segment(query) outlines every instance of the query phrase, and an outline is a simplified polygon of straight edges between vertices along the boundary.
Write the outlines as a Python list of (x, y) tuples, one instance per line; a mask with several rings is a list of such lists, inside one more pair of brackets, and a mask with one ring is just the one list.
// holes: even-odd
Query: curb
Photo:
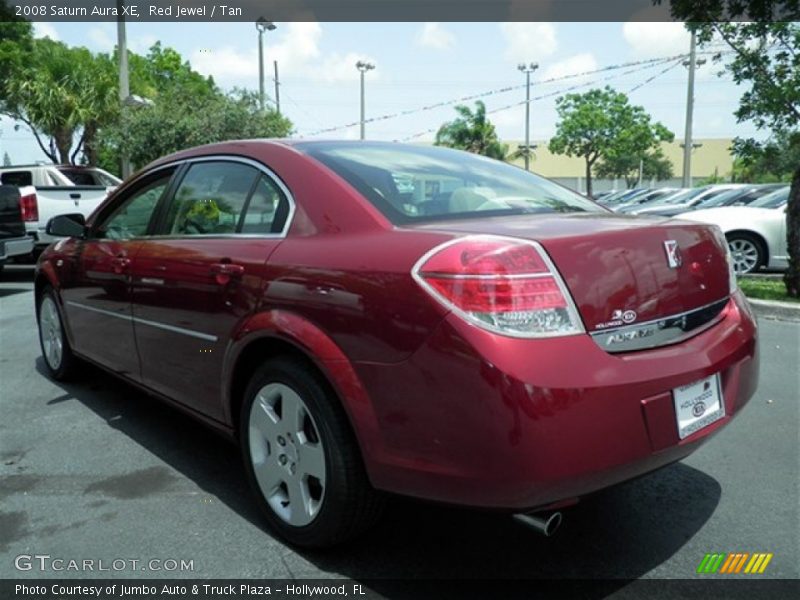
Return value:
[(748, 302), (757, 316), (761, 318), (773, 320), (792, 321), (800, 322), (800, 303), (793, 303), (763, 300), (747, 298)]

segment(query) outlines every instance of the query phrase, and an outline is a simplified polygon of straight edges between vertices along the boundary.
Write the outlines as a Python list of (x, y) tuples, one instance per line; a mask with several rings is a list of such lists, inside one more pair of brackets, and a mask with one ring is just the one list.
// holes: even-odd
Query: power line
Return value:
[[(366, 119), (364, 123), (369, 123), (386, 120), (449, 106), (458, 103), (467, 102), (485, 97), (509, 92), (525, 88), (524, 84), (501, 87), (500, 88), (488, 91), (439, 102), (424, 106)], [(541, 80), (534, 84), (538, 86), (559, 81), (563, 81), (600, 73), (631, 67), (641, 67), (642, 69), (660, 65), (680, 59), (686, 59), (686, 53), (667, 57), (648, 59), (613, 65), (577, 73)], [(346, 129), (360, 125), (360, 120), (351, 123), (320, 129), (297, 137), (309, 137)], [(641, 69), (634, 69), (634, 72)]]
[[(639, 66), (622, 73), (617, 73), (586, 82), (582, 82), (563, 89), (558, 90), (532, 98), (531, 101), (535, 101), (561, 95), (568, 92), (605, 82), (641, 71), (654, 66), (654, 64), (649, 64), (644, 66)], [(684, 56), (661, 59), (660, 63), (669, 62), (670, 66), (653, 76), (647, 81), (652, 81), (660, 75), (665, 73), (673, 68), (683, 60)], [(487, 111), (487, 114), (493, 114), (501, 112), (523, 105), (526, 101), (524, 100)], [(438, 130), (438, 128), (430, 128), (399, 140), (394, 140), (404, 142), (413, 140)]]

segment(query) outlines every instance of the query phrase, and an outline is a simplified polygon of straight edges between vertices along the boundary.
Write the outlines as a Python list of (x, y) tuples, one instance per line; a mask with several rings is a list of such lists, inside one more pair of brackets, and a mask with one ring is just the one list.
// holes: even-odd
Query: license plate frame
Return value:
[(725, 405), (721, 389), (720, 374), (716, 373), (712, 375), (672, 390), (677, 430), (680, 441), (716, 422), (725, 416)]

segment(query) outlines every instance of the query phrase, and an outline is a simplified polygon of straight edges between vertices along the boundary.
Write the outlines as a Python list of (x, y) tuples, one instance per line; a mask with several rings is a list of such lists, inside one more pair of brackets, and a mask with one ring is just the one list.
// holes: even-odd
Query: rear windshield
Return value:
[(436, 147), (411, 146), (387, 143), (332, 143), (297, 144), (299, 148), (331, 169), (346, 180), (393, 222), (406, 223), (439, 219), (482, 218), (492, 216), (541, 213), (608, 212), (580, 195), (545, 179), (505, 163), (465, 152)]
[(763, 208), (777, 208), (788, 202), (790, 187), (785, 187), (766, 195), (751, 203), (749, 206)]
[(0, 183), (20, 187), (32, 185), (32, 175), (31, 171), (10, 171), (0, 174)]

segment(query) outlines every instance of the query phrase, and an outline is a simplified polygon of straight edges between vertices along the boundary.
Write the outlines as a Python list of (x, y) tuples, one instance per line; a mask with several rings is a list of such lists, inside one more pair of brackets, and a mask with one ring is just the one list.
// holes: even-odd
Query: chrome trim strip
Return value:
[(518, 274), (492, 274), (488, 275), (480, 274), (456, 274), (440, 273), (434, 271), (422, 273), (423, 277), (429, 277), (439, 279), (468, 279), (491, 280), (514, 279), (527, 279), (553, 277), (553, 274), (549, 272), (544, 273)]
[(175, 326), (139, 318), (140, 317), (133, 317), (134, 322), (177, 333), (179, 333), (207, 341), (216, 342), (218, 338), (216, 336), (195, 331)]
[(212, 342), (216, 342), (219, 338), (213, 335), (179, 327), (122, 314), (94, 307), (71, 301), (67, 301), (66, 304), (89, 311), (94, 312), (108, 316), (119, 318), (124, 320), (165, 330)]
[(132, 321), (133, 317), (129, 315), (118, 313), (86, 305), (72, 301), (68, 301), (64, 304), (71, 306), (84, 309), (85, 310), (102, 314), (113, 317), (116, 317), (125, 320)]
[[(727, 297), (721, 300), (688, 311), (645, 322), (592, 332), (591, 337), (600, 348), (609, 353), (617, 353), (629, 351), (649, 349), (679, 343), (697, 335), (708, 329), (722, 320), (723, 316), (722, 312), (731, 298)], [(718, 306), (718, 312), (707, 321), (689, 330), (684, 329), (688, 318)]]

